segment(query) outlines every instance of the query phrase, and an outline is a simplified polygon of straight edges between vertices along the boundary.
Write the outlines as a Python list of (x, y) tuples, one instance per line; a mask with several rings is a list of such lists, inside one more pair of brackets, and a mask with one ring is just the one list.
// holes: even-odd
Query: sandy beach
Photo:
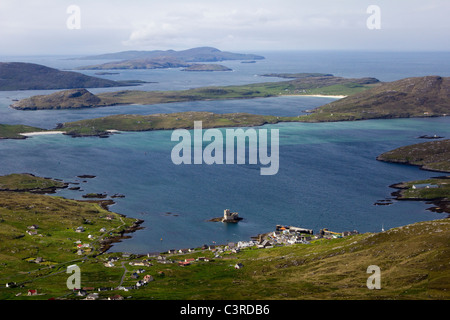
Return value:
[(297, 95), (281, 95), (284, 96), (289, 96), (300, 97), (298, 96), (305, 97), (314, 97), (329, 98), (333, 98), (340, 99), (348, 97), (344, 95), (305, 95), (299, 94)]
[(24, 133), (20, 133), (20, 135), (27, 136), (47, 135), (58, 134), (62, 134), (66, 132), (62, 131), (43, 131), (41, 132), (34, 132)]

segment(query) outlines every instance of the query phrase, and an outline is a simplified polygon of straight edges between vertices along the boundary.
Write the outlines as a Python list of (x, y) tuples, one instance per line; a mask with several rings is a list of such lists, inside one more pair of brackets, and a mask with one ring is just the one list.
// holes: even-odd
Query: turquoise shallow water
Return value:
[[(378, 162), (374, 159), (381, 153), (403, 145), (421, 142), (417, 137), (424, 134), (450, 136), (450, 118), (408, 119), (312, 124), (286, 123), (264, 126), (265, 129), (278, 129), (280, 134), (279, 173), (273, 176), (260, 176), (260, 165), (173, 165), (170, 156), (175, 143), (171, 141), (171, 131), (163, 131), (116, 134), (107, 139), (91, 138), (76, 139), (60, 135), (38, 136), (22, 141), (0, 140), (0, 174), (23, 172), (80, 183), (83, 191), (61, 190), (58, 195), (81, 200), (81, 195), (90, 192), (122, 193), (127, 197), (118, 199), (111, 210), (145, 220), (144, 229), (135, 233), (132, 238), (115, 245), (112, 250), (142, 253), (248, 239), (256, 234), (273, 230), (276, 224), (290, 224), (318, 230), (325, 227), (338, 231), (357, 229), (361, 232), (377, 231), (415, 222), (443, 217), (425, 210), (430, 206), (420, 202), (396, 202), (389, 206), (374, 206), (377, 200), (389, 198), (392, 191), (388, 185), (402, 181), (426, 178), (438, 175), (415, 167)], [(373, 76), (388, 81), (408, 76), (430, 74), (450, 75), (448, 53), (435, 53), (426, 65), (430, 54), (322, 53), (269, 55), (267, 61), (255, 64), (223, 63), (234, 67), (235, 72), (218, 75), (188, 74), (177, 70), (137, 71), (122, 72), (117, 77), (127, 79), (159, 80), (157, 84), (147, 84), (144, 89), (180, 89), (209, 84), (229, 84), (273, 80), (254, 77), (265, 72), (327, 72), (345, 76)], [(137, 113), (142, 114), (196, 110), (218, 112), (245, 112), (279, 115), (295, 115), (333, 100), (329, 98), (286, 97), (248, 100), (191, 102), (149, 106), (126, 106), (85, 110), (39, 111), (27, 112), (13, 110), (8, 107), (12, 99), (47, 93), (40, 91), (0, 92), (0, 123), (20, 123), (52, 129), (57, 123), (121, 113)], [(239, 212), (245, 220), (236, 225), (206, 222), (210, 218), (221, 216), (225, 208)], [(38, 62), (57, 67), (75, 67), (77, 62), (43, 57)], [(95, 179), (82, 180), (76, 177), (83, 174), (96, 175)]]

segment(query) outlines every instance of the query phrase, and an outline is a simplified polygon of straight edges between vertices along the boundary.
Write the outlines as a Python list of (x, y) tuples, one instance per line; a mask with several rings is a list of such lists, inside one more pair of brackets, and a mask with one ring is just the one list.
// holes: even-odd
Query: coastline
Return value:
[(288, 95), (290, 94), (284, 95), (284, 94), (279, 96), (284, 97), (300, 97), (298, 96), (305, 97), (310, 97), (327, 98), (331, 98), (342, 99), (347, 97), (349, 96), (343, 95), (322, 95), (318, 94), (314, 95), (298, 94), (294, 94)]

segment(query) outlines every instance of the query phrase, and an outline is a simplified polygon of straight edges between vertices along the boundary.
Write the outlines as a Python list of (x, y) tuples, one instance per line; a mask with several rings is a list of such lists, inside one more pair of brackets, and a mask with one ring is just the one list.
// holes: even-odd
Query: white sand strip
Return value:
[(297, 95), (280, 95), (282, 96), (286, 96), (303, 97), (314, 97), (329, 98), (333, 98), (340, 99), (348, 97), (349, 96), (341, 95), (307, 95), (299, 94)]
[(47, 135), (58, 134), (62, 134), (66, 132), (62, 131), (43, 131), (41, 132), (34, 132), (24, 133), (20, 133), (20, 135), (27, 136)]

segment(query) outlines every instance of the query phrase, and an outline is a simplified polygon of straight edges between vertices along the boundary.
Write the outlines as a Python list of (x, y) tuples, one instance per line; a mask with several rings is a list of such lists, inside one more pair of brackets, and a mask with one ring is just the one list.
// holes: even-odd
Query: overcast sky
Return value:
[[(211, 46), (230, 51), (251, 52), (273, 50), (377, 50), (412, 51), (423, 50), (450, 51), (450, 18), (450, 0), (444, 0), (275, 0), (194, 0), (167, 0), (163, 1), (143, 0), (0, 0), (0, 55), (65, 54), (93, 54), (127, 50), (184, 49), (200, 46)], [(373, 15), (366, 12), (370, 5), (378, 5), (381, 15), (379, 29), (369, 29), (366, 21)], [(73, 20), (74, 15), (66, 11), (71, 4), (80, 8), (79, 20)], [(75, 27), (74, 21), (79, 22), (79, 29), (72, 29), (67, 26), (68, 19)]]

